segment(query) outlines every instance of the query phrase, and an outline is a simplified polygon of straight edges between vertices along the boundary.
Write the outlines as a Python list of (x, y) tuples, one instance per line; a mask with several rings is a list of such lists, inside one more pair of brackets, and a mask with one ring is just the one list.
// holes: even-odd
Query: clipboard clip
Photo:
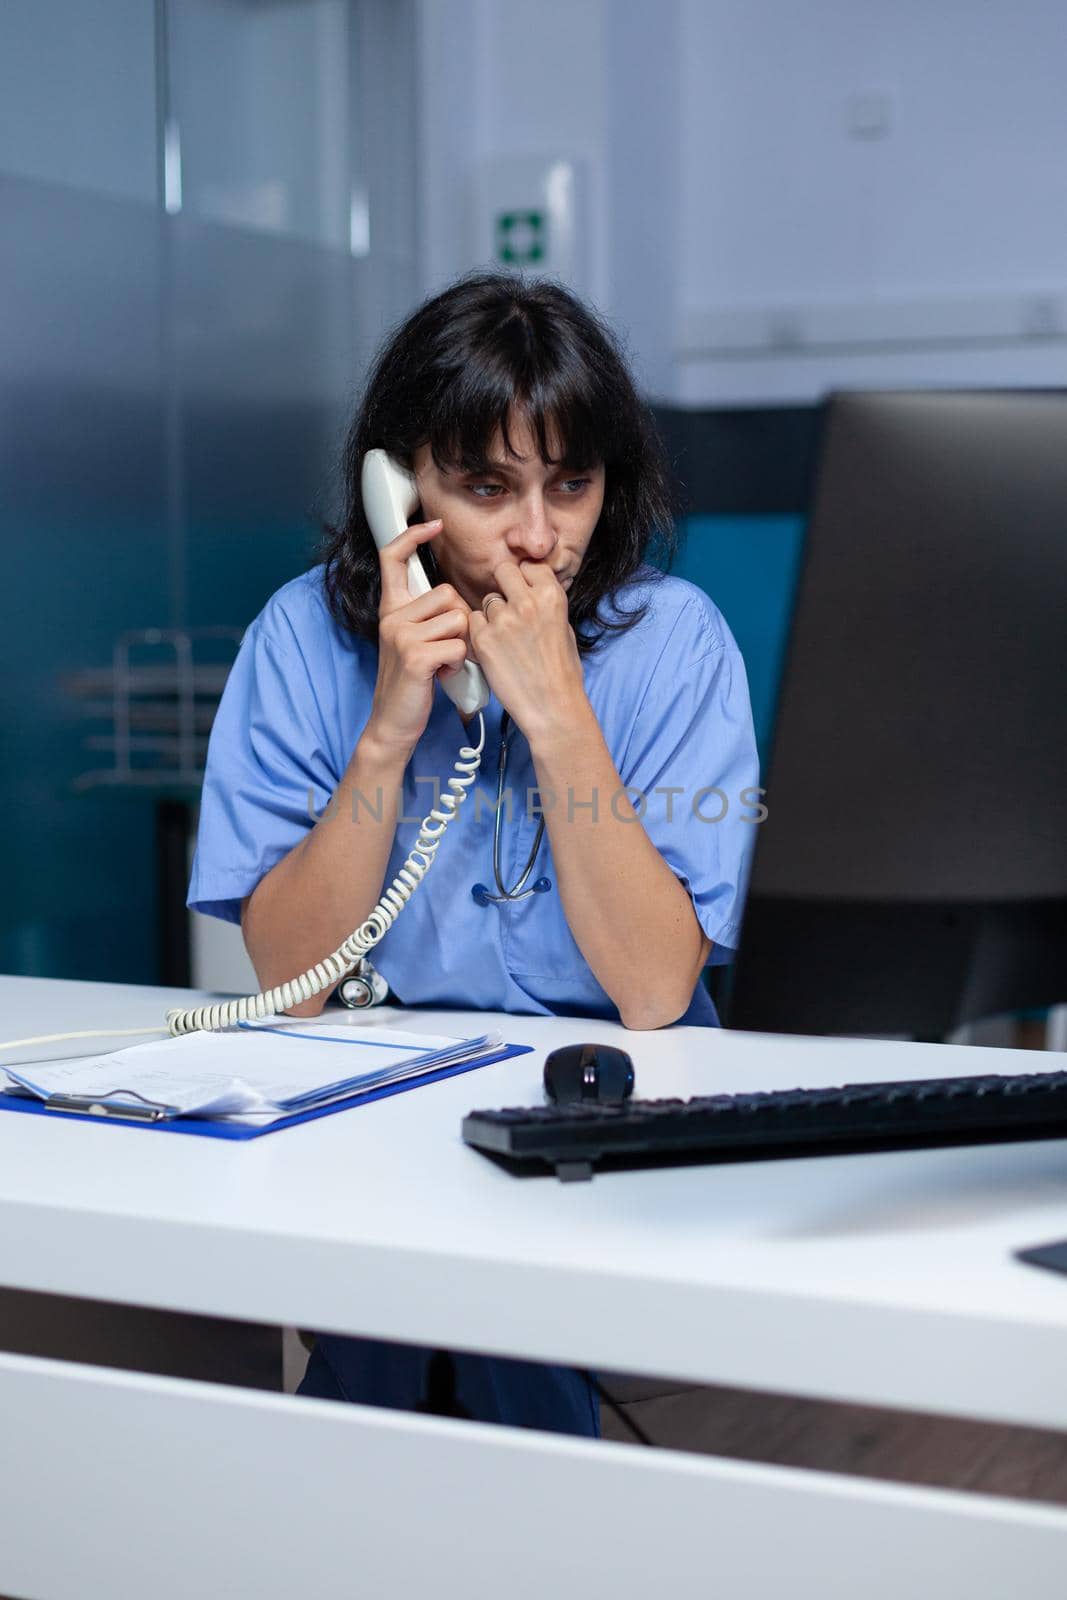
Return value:
[[(174, 1114), (177, 1108), (147, 1099), (132, 1090), (117, 1089), (108, 1091), (106, 1095), (82, 1095), (70, 1093), (55, 1093), (44, 1099), (45, 1109), (86, 1114), (139, 1122), (156, 1122)], [(118, 1102), (107, 1097), (116, 1094), (128, 1095), (140, 1104)]]

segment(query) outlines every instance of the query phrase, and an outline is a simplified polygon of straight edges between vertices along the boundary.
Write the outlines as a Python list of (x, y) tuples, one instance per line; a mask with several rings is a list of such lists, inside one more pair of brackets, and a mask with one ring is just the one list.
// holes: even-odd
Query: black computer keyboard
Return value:
[(1055, 1138), (1067, 1135), (1067, 1075), (1067, 1071), (1007, 1076), (979, 1076), (701, 1097), (688, 1100), (632, 1100), (617, 1106), (589, 1102), (470, 1112), (461, 1125), (464, 1140), (521, 1176), (554, 1172), (563, 1180), (590, 1178), (594, 1169), (761, 1159), (923, 1147)]

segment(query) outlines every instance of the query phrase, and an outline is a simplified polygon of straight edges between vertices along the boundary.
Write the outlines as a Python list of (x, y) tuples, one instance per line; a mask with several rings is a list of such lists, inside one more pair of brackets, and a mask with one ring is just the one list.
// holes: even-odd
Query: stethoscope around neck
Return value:
[(529, 888), (525, 888), (537, 857), (544, 831), (545, 819), (541, 816), (536, 835), (523, 872), (510, 890), (503, 883), (500, 864), (501, 824), (508, 752), (510, 716), (505, 709), (502, 716), (500, 728), (501, 739), (498, 761), (497, 795), (494, 819), (493, 844), (493, 871), (498, 893), (494, 894), (482, 883), (475, 884), (470, 892), (475, 903), (483, 907), (492, 904), (516, 903), (552, 889), (551, 881), (546, 877), (539, 878)]

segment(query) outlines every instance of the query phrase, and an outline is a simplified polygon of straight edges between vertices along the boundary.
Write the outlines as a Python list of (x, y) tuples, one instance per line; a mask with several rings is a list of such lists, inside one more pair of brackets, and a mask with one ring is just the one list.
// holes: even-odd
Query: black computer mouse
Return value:
[(621, 1104), (632, 1094), (634, 1083), (634, 1068), (630, 1056), (622, 1049), (599, 1043), (580, 1043), (557, 1048), (546, 1057), (544, 1068), (544, 1086), (547, 1097), (558, 1104), (594, 1101), (604, 1104)]

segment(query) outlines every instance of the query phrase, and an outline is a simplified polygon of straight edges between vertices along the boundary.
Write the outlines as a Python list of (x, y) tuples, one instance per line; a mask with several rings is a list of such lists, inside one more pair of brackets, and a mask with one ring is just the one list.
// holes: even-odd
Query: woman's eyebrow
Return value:
[[(494, 460), (486, 460), (481, 466), (470, 469), (465, 469), (468, 475), (475, 475), (479, 472), (486, 472), (511, 477), (517, 477), (521, 475), (517, 468), (507, 463)], [(553, 473), (561, 470), (573, 471), (578, 470), (571, 464), (564, 461), (557, 461), (553, 463), (544, 463), (549, 473)], [(523, 462), (527, 458), (520, 458)]]

